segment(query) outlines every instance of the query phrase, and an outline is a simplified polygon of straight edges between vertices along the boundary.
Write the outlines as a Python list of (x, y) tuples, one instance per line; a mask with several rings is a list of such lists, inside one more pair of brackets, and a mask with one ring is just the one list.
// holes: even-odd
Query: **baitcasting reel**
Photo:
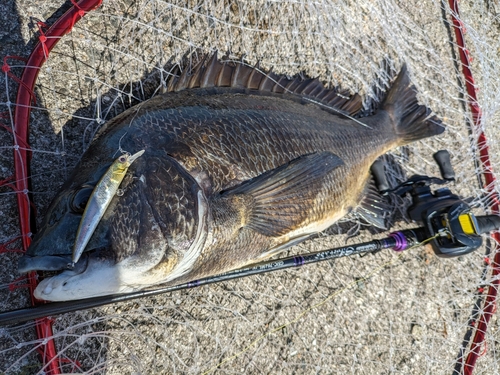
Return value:
[(471, 211), (471, 207), (458, 196), (452, 193), (449, 188), (445, 187), (432, 191), (429, 185), (434, 184), (442, 185), (454, 180), (455, 174), (451, 165), (449, 152), (443, 149), (433, 155), (442, 175), (442, 179), (417, 175), (412, 176), (405, 182), (390, 190), (384, 171), (384, 163), (380, 161), (375, 162), (371, 169), (379, 191), (383, 194), (393, 193), (402, 196), (408, 193), (412, 196), (412, 204), (407, 211), (410, 218), (423, 226), (417, 235), (419, 242), (432, 238), (430, 243), (436, 255), (442, 257), (454, 257), (468, 254), (481, 246), (483, 240), (480, 235), (500, 228), (500, 217), (496, 215), (475, 216)]

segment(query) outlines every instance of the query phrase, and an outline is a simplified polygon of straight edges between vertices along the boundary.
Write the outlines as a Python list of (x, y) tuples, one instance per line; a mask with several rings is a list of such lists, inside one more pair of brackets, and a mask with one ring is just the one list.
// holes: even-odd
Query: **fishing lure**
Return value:
[(103, 176), (96, 185), (87, 203), (78, 228), (75, 242), (72, 254), (72, 267), (79, 260), (93, 233), (115, 194), (116, 194), (121, 183), (128, 169), (133, 162), (146, 151), (142, 150), (132, 155), (128, 154), (124, 154), (115, 160)]

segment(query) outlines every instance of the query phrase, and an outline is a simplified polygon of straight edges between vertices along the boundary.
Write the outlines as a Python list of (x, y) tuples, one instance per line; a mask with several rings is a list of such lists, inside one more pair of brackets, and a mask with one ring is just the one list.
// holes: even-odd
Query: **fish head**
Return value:
[(172, 280), (188, 274), (193, 267), (204, 246), (207, 234), (208, 206), (204, 191), (196, 180), (178, 163), (170, 157), (158, 157), (147, 153), (131, 165), (120, 186), (121, 193), (113, 197), (83, 254), (73, 268), (68, 266), (71, 261), (72, 250), (85, 200), (95, 184), (88, 181), (61, 191), (50, 207), (43, 226), (30, 247), (27, 255), (20, 262), (20, 269), (26, 272), (32, 270), (62, 271), (43, 280), (36, 289), (35, 296), (40, 299), (54, 301), (71, 300), (125, 292)]

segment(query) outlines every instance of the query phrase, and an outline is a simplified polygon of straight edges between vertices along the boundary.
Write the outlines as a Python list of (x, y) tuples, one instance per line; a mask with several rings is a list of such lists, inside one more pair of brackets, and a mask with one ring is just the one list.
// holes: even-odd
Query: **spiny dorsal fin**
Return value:
[[(189, 80), (188, 88), (205, 87), (203, 84), (205, 83), (202, 80), (204, 76), (206, 76), (207, 75), (203, 73), (207, 70), (202, 68), (203, 64), (206, 59), (206, 55), (197, 65), (197, 69), (195, 68), (194, 72), (191, 76)], [(185, 70), (184, 73), (186, 75), (188, 74), (188, 70)]]
[(335, 88), (327, 88), (317, 79), (305, 78), (300, 75), (290, 78), (284, 75), (275, 74), (272, 70), (267, 72), (261, 69), (258, 64), (253, 67), (242, 61), (237, 61), (227, 58), (220, 61), (217, 57), (217, 51), (211, 56), (205, 55), (190, 69), (184, 69), (181, 74), (179, 68), (174, 71), (167, 85), (167, 91), (173, 91), (177, 92), (189, 88), (200, 88), (227, 87), (243, 89), (262, 93), (287, 94), (296, 95), (310, 101), (319, 103), (326, 109), (330, 108), (332, 113), (354, 116), (362, 109), (362, 99), (358, 94), (351, 95), (349, 91)]

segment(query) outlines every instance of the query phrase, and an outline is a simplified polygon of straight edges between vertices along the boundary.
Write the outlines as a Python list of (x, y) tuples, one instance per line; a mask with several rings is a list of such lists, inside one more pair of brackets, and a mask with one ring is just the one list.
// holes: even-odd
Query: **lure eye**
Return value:
[(93, 187), (89, 186), (83, 186), (83, 187), (76, 191), (70, 203), (70, 207), (73, 212), (78, 213), (83, 213), (85, 209), (87, 203), (92, 193), (93, 189)]
[(127, 156), (125, 155), (123, 155), (119, 157), (119, 162), (121, 163), (125, 163), (127, 159)]

